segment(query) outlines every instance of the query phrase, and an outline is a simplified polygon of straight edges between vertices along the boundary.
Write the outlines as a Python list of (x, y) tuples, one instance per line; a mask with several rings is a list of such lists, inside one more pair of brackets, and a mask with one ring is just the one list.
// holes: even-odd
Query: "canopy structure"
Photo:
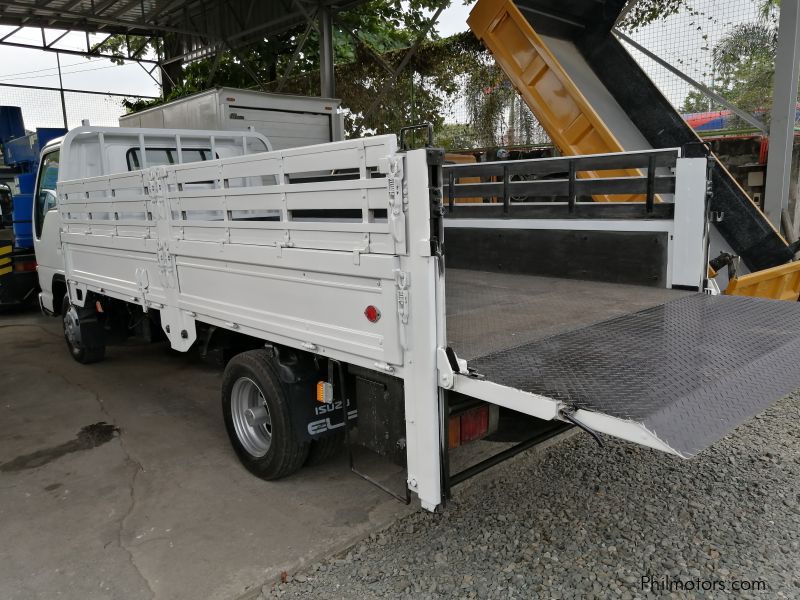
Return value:
[[(0, 25), (14, 27), (0, 37), (0, 45), (24, 47), (68, 54), (104, 56), (91, 50), (97, 43), (90, 43), (88, 33), (164, 38), (163, 53), (156, 57), (129, 54), (126, 58), (147, 65), (150, 73), (161, 68), (165, 85), (169, 86), (170, 75), (185, 61), (211, 56), (221, 51), (238, 49), (247, 44), (267, 36), (278, 34), (303, 24), (321, 30), (321, 46), (323, 95), (333, 96), (333, 73), (331, 35), (332, 13), (355, 7), (365, 0), (153, 0), (0, 0)], [(78, 50), (59, 47), (59, 43), (69, 32), (86, 32), (86, 48)], [(17, 35), (30, 28), (41, 28), (41, 44), (32, 43), (29, 36)], [(55, 36), (47, 34), (45, 30), (56, 30)]]

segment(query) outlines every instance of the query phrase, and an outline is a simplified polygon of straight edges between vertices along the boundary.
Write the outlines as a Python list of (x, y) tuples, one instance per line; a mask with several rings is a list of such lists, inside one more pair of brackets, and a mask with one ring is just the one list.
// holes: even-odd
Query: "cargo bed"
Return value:
[(578, 329), (599, 321), (644, 309), (687, 295), (686, 291), (614, 283), (448, 268), (446, 276), (447, 334), (449, 344), (460, 358), (470, 360), (557, 334)]

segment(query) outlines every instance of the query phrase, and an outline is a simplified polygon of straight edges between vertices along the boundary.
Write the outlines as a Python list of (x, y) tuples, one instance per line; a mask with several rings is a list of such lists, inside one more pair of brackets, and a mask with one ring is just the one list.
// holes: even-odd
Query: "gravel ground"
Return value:
[[(576, 435), (539, 453), (528, 453), (457, 490), (454, 499), (441, 514), (417, 512), (341, 554), (262, 588), (260, 599), (271, 598), (592, 598), (693, 597), (699, 594), (675, 586), (714, 586), (705, 597), (800, 598), (800, 391), (783, 400), (690, 462), (610, 439), (601, 451), (586, 434)], [(649, 574), (663, 584), (666, 579), (673, 583), (672, 591), (642, 587), (641, 577)], [(744, 588), (751, 582), (765, 582), (766, 591), (730, 591), (739, 581)]]

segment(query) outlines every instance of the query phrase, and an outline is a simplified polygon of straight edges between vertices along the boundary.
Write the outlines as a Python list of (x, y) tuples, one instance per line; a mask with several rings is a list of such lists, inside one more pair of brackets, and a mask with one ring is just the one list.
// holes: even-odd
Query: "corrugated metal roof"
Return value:
[[(237, 46), (267, 35), (279, 33), (303, 23), (307, 14), (312, 15), (320, 3), (316, 0), (74, 0), (0, 0), (0, 25), (39, 27), (116, 34), (159, 36), (172, 33), (193, 38), (210, 44), (224, 42)], [(361, 4), (364, 0), (323, 0), (335, 9), (345, 9)]]

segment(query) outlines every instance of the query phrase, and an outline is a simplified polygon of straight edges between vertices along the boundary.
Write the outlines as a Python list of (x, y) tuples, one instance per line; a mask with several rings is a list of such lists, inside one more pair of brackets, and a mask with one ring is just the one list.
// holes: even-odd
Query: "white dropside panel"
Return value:
[[(71, 290), (81, 287), (161, 310), (162, 324), (175, 348), (186, 349), (194, 338), (195, 319), (383, 371), (402, 369), (403, 359), (395, 280), (406, 246), (406, 207), (403, 202), (403, 156), (396, 154), (395, 136), (383, 136), (188, 164), (157, 167), (127, 174), (60, 182), (59, 207), (64, 223), (63, 239)], [(373, 324), (364, 315), (368, 305), (377, 306), (382, 317)]]

